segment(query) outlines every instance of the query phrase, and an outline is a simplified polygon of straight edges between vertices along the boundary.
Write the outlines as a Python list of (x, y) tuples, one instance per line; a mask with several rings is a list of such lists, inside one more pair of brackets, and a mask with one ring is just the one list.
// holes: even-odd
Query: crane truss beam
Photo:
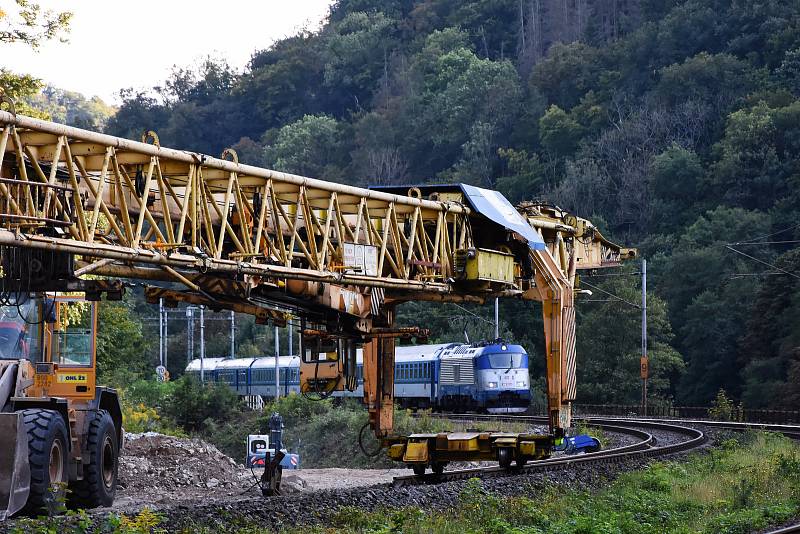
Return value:
[(127, 140), (0, 111), (0, 243), (65, 251), (92, 258), (249, 275), (254, 285), (277, 278), (328, 282), (347, 285), (445, 293), (451, 292), (452, 256), (457, 248), (471, 247), (470, 210), (455, 202), (439, 202), (383, 193), (239, 164), (235, 152), (227, 150), (220, 159), (160, 147), (155, 133), (147, 133), (153, 144)]

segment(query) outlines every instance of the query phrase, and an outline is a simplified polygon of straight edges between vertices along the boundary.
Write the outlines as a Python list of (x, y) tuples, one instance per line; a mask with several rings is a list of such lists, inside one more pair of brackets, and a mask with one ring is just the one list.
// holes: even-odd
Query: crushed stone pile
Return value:
[(119, 464), (119, 487), (122, 492), (156, 490), (173, 490), (183, 488), (229, 488), (241, 486), (243, 477), (250, 475), (231, 458), (220, 451), (213, 445), (199, 439), (179, 438), (152, 432), (138, 434), (127, 433)]

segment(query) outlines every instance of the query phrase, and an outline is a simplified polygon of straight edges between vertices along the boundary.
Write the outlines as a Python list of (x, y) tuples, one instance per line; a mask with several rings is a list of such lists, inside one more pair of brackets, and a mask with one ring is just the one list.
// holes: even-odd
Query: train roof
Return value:
[(451, 343), (447, 344), (412, 345), (406, 346), (397, 346), (395, 350), (395, 358), (397, 362), (424, 361), (435, 360), (443, 349), (444, 349), (454, 344)]
[[(203, 365), (203, 371), (210, 371), (215, 369), (218, 363), (224, 360), (224, 358), (204, 358)], [(201, 359), (194, 359), (187, 365), (186, 370), (188, 372), (192, 372), (194, 371), (199, 372), (201, 369)]]
[(216, 370), (232, 369), (236, 369), (245, 367), (249, 367), (255, 360), (255, 358), (236, 358), (232, 359), (225, 359), (217, 363)]
[(491, 344), (479, 345), (453, 344), (441, 351), (441, 358), (454, 357), (477, 356), (483, 354), (489, 354), (506, 352), (513, 353), (520, 353), (527, 354), (524, 348), (520, 345), (504, 343), (489, 343)]
[[(252, 368), (260, 369), (269, 368), (275, 368), (275, 356), (267, 356), (265, 357), (260, 357), (255, 359), (255, 363), (252, 364)], [(299, 356), (280, 356), (278, 359), (278, 363), (280, 367), (295, 367), (299, 366), (300, 362)]]

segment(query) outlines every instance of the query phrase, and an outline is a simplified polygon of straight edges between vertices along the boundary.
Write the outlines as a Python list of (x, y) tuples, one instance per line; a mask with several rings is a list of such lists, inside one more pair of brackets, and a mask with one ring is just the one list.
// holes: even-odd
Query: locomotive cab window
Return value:
[(499, 369), (518, 368), (523, 367), (524, 359), (525, 354), (515, 353), (496, 353), (488, 355), (490, 367), (494, 369)]

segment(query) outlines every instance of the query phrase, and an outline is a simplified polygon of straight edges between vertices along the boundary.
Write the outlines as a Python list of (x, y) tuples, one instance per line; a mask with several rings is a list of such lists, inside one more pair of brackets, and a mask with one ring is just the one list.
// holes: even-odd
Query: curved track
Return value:
[[(632, 444), (591, 453), (553, 458), (531, 462), (523, 467), (515, 466), (511, 468), (491, 467), (464, 469), (446, 471), (440, 475), (430, 474), (420, 477), (413, 475), (394, 478), (394, 486), (402, 486), (441, 482), (476, 477), (482, 478), (520, 473), (540, 472), (563, 469), (575, 464), (588, 464), (611, 463), (638, 457), (657, 457), (687, 451), (702, 446), (706, 441), (706, 435), (700, 430), (673, 422), (648, 421), (602, 418), (585, 418), (586, 423), (611, 432), (632, 436), (639, 441)], [(484, 421), (488, 420), (539, 423), (546, 423), (546, 418), (533, 416), (494, 416), (467, 414), (449, 414), (440, 417), (457, 420)], [(681, 435), (682, 439), (674, 443), (662, 445), (658, 445), (658, 440), (644, 429)]]

